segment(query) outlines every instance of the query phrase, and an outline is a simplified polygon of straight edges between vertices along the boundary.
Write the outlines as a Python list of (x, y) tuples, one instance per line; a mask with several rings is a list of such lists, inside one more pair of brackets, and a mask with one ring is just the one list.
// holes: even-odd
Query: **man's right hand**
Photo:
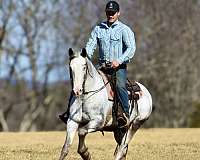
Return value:
[(115, 69), (116, 68), (120, 65), (118, 61), (114, 60), (111, 62), (111, 67)]

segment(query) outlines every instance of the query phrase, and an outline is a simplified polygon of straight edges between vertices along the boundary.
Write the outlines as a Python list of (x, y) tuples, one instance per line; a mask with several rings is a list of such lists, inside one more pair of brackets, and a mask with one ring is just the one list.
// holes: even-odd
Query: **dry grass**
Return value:
[[(129, 160), (195, 160), (200, 160), (200, 129), (140, 129), (136, 134), (133, 141), (129, 144), (129, 150), (127, 158)], [(32, 132), (30, 133), (0, 133), (0, 160), (57, 160), (59, 156), (61, 148), (63, 144), (65, 137), (65, 132)], [(104, 138), (99, 132), (88, 135), (87, 140), (87, 144), (94, 160), (108, 160), (113, 159), (113, 153), (116, 145), (111, 133), (105, 133)], [(69, 154), (67, 159), (72, 160), (79, 160), (81, 159), (77, 152), (77, 135), (72, 146)]]

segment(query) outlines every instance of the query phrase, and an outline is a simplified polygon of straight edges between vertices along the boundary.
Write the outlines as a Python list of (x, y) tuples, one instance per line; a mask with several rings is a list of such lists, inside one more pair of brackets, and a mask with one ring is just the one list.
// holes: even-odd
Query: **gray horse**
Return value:
[(74, 53), (72, 49), (69, 49), (70, 65), (72, 73), (73, 81), (73, 88), (74, 96), (70, 102), (70, 113), (68, 121), (66, 126), (67, 128), (66, 139), (63, 146), (60, 157), (60, 160), (64, 160), (68, 153), (73, 141), (76, 132), (78, 132), (79, 139), (78, 152), (84, 160), (91, 160), (91, 155), (88, 150), (85, 144), (85, 138), (87, 134), (92, 132), (99, 131), (109, 130), (113, 131), (118, 144), (115, 151), (115, 160), (121, 160), (126, 159), (127, 149), (128, 151), (128, 145), (131, 140), (136, 132), (140, 127), (144, 121), (148, 119), (152, 111), (152, 98), (148, 90), (141, 84), (137, 82), (141, 89), (137, 103), (137, 107), (134, 107), (132, 111), (130, 108), (130, 119), (131, 123), (125, 133), (121, 134), (120, 129), (112, 129), (113, 120), (112, 111), (113, 101), (108, 100), (108, 93), (106, 89), (105, 84), (102, 77), (91, 62), (87, 57), (86, 49), (82, 49), (82, 51), (80, 54)]

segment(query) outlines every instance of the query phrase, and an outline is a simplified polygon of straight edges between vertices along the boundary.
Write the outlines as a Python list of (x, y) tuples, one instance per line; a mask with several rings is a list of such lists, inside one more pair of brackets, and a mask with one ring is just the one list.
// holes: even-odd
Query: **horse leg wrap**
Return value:
[(79, 149), (78, 152), (81, 156), (83, 159), (84, 160), (91, 160), (91, 156), (88, 150), (88, 148), (82, 148), (84, 149)]

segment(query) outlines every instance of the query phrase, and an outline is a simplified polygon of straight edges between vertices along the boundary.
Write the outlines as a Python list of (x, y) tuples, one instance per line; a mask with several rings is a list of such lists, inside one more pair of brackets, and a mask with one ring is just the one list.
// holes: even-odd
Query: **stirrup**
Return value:
[(128, 117), (127, 117), (125, 113), (122, 114), (124, 115), (117, 118), (117, 119), (119, 126), (119, 128), (124, 128), (128, 129), (130, 126), (130, 121)]

